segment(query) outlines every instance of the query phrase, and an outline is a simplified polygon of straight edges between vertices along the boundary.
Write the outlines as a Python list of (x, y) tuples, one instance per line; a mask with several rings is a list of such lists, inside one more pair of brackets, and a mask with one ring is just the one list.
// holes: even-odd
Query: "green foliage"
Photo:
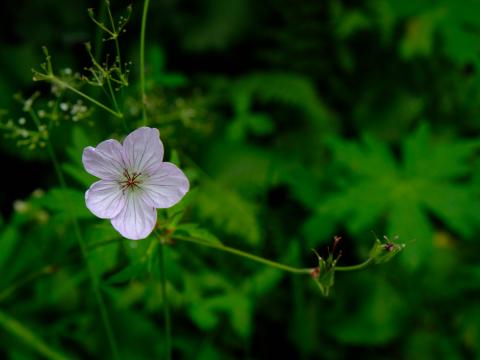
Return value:
[(262, 136), (273, 134), (275, 127), (274, 120), (266, 113), (251, 112), (255, 102), (284, 104), (301, 109), (306, 117), (310, 121), (318, 128), (327, 128), (332, 119), (332, 115), (325, 104), (319, 98), (312, 83), (305, 77), (296, 74), (278, 73), (258, 73), (249, 75), (240, 79), (233, 84), (231, 90), (231, 98), (235, 116), (226, 132), (231, 140), (243, 140), (250, 131), (253, 135)]
[[(46, 347), (69, 358), (113, 358), (90, 277), (102, 296), (119, 349), (120, 360), (165, 358), (165, 292), (171, 309), (174, 359), (285, 359), (463, 359), (480, 357), (480, 314), (477, 303), (479, 284), (480, 165), (479, 2), (448, 0), (292, 1), (248, 1), (150, 2), (145, 52), (146, 98), (139, 97), (139, 40), (141, 3), (69, 1), (2, 2), (0, 80), (2, 189), (0, 196), (0, 359), (38, 359)], [(149, 238), (139, 241), (123, 240), (107, 220), (98, 219), (85, 208), (84, 192), (97, 179), (85, 172), (81, 161), (83, 149), (109, 138), (122, 139), (130, 130), (143, 125), (158, 127), (165, 146), (165, 159), (183, 168), (191, 183), (190, 193), (175, 207), (158, 211), (158, 227)], [(295, 276), (218, 250), (222, 247), (233, 247), (307, 271)], [(361, 263), (369, 257), (372, 266), (355, 274), (328, 271)], [(377, 240), (372, 248), (372, 232), (398, 237), (407, 246)], [(67, 186), (62, 186), (49, 159), (54, 151)], [(325, 247), (335, 234), (343, 236), (332, 257)], [(310, 275), (330, 292), (325, 299)], [(41, 45), (48, 44), (43, 67)], [(74, 221), (85, 245), (82, 252)], [(165, 271), (161, 271), (160, 248), (163, 255)], [(167, 280), (164, 290), (160, 284), (163, 274)], [(148, 118), (141, 117), (144, 102)], [(209, 247), (180, 239), (193, 239)]]
[(238, 236), (251, 244), (257, 244), (260, 238), (260, 226), (257, 221), (255, 206), (247, 201), (235, 192), (228, 189), (223, 188), (221, 184), (208, 182), (200, 188), (196, 195), (197, 209), (201, 218), (210, 220), (219, 228), (228, 234), (234, 234)]
[(442, 49), (449, 58), (461, 65), (467, 62), (478, 62), (478, 30), (480, 26), (479, 20), (474, 14), (480, 10), (480, 4), (474, 0), (470, 0), (461, 3), (451, 0), (444, 0), (434, 3), (430, 1), (406, 2), (387, 0), (393, 11), (400, 18), (407, 18), (404, 33), (404, 37), (401, 43), (401, 52), (404, 57), (409, 58), (418, 55), (427, 56), (432, 54), (435, 43), (435, 35), (440, 34), (442, 41)]
[(428, 211), (441, 220), (444, 226), (468, 238), (473, 235), (478, 226), (480, 213), (480, 203), (470, 203), (476, 191), (472, 183), (468, 181), (472, 174), (469, 161), (480, 146), (477, 140), (458, 142), (444, 141), (432, 138), (428, 127), (424, 124), (406, 138), (401, 147), (400, 162), (395, 159), (393, 153), (385, 144), (367, 136), (359, 143), (337, 139), (330, 141), (328, 145), (332, 152), (338, 174), (335, 182), (338, 189), (318, 205), (315, 215), (306, 224), (305, 231), (313, 245), (323, 233), (322, 224), (325, 217), (332, 220), (332, 231), (335, 221), (344, 224), (352, 234), (359, 234), (377, 227), (384, 218), (389, 234), (401, 234), (403, 238), (418, 239), (415, 243), (416, 251), (403, 258), (413, 266), (417, 265), (422, 261), (426, 260), (432, 246), (433, 228)]

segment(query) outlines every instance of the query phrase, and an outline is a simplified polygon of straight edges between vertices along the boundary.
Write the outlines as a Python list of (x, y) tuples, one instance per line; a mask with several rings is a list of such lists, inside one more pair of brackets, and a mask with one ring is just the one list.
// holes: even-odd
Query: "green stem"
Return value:
[[(117, 113), (121, 114), (116, 98), (111, 82), (109, 77), (107, 77), (107, 83), (112, 101), (113, 101), (114, 106)], [(127, 124), (126, 125), (125, 117), (122, 116), (122, 120), (125, 131), (128, 131)]]
[[(179, 235), (175, 234), (173, 238), (175, 240), (186, 241), (223, 251), (257, 262), (288, 272), (298, 274), (311, 274), (313, 269), (314, 268), (300, 268), (294, 267), (270, 260), (264, 258), (244, 251), (220, 244), (213, 243), (192, 237)], [(334, 271), (351, 271), (360, 270), (366, 267), (372, 263), (373, 259), (371, 258), (357, 265), (347, 266), (336, 266)]]
[(161, 290), (163, 305), (165, 325), (165, 339), (166, 355), (166, 359), (171, 360), (172, 358), (172, 338), (171, 321), (170, 310), (166, 285), (167, 284), (165, 270), (165, 264), (164, 245), (162, 244), (159, 249), (160, 263), (160, 270)]
[(3, 328), (24, 341), (24, 343), (37, 352), (47, 358), (53, 360), (67, 360), (68, 358), (56, 350), (52, 349), (49, 345), (40, 338), (29, 329), (16, 320), (0, 310), (0, 324)]
[(146, 125), (147, 121), (146, 104), (145, 79), (145, 37), (147, 17), (148, 12), (149, 0), (145, 0), (144, 3), (142, 18), (141, 23), (140, 46), (140, 78), (141, 92), (142, 112), (143, 120)]
[(68, 89), (87, 100), (108, 112), (118, 118), (123, 118), (123, 114), (119, 112), (115, 111), (96, 100), (84, 93), (65, 82), (61, 80), (55, 76), (52, 76), (47, 78), (44, 80), (49, 80), (56, 84), (60, 86)]
[[(104, 42), (102, 40), (102, 33), (103, 29), (101, 27), (97, 27), (96, 33), (95, 36), (95, 58), (97, 61), (101, 61), (101, 55), (103, 47)], [(99, 19), (101, 23), (104, 20), (106, 12), (107, 4), (104, 0), (100, 2), (100, 7), (98, 19)]]
[[(88, 257), (86, 244), (82, 236), (78, 222), (75, 215), (75, 210), (71, 207), (70, 202), (66, 201), (70, 214), (75, 236), (77, 240), (82, 253), (83, 258), (86, 263), (88, 272), (94, 293), (101, 315), (110, 345), (114, 359), (119, 359), (118, 350), (116, 342), (110, 322), (102, 294), (100, 292), (98, 281)], [(62, 189), (66, 189), (67, 185), (54, 150), (49, 136), (48, 135), (46, 143), (49, 154)], [(35, 112), (30, 108), (29, 113), (38, 128), (40, 126), (40, 122)]]
[(198, 239), (191, 237), (179, 235), (174, 235), (174, 239), (183, 241), (187, 241), (226, 252), (231, 253), (244, 258), (267, 265), (271, 267), (275, 268), (292, 273), (299, 274), (310, 274), (312, 270), (311, 268), (299, 268), (293, 267), (280, 263), (270, 260), (264, 258), (256, 255), (251, 254), (241, 250), (219, 244), (208, 242)]
[(373, 260), (374, 259), (370, 258), (368, 259), (362, 263), (356, 265), (348, 266), (339, 266), (335, 267), (335, 270), (338, 271), (353, 271), (360, 270), (370, 265)]
[(118, 40), (119, 32), (118, 34), (115, 26), (115, 22), (112, 15), (110, 8), (110, 6), (107, 6), (107, 13), (112, 27), (112, 31), (113, 35), (112, 36), (114, 40), (115, 46), (116, 51), (117, 55), (115, 60), (118, 61), (118, 64), (120, 72), (122, 71), (122, 67), (121, 58), (120, 48)]

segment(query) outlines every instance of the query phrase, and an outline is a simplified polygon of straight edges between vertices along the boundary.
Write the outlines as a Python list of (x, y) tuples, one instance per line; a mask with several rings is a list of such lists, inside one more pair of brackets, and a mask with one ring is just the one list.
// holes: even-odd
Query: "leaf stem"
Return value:
[(167, 291), (166, 285), (167, 283), (165, 271), (165, 264), (164, 245), (162, 244), (159, 249), (160, 271), (161, 291), (163, 303), (163, 307), (165, 324), (165, 333), (166, 359), (171, 360), (172, 358), (172, 336), (171, 321), (170, 310)]
[(141, 22), (140, 45), (140, 79), (141, 93), (142, 111), (143, 121), (146, 125), (147, 121), (146, 104), (145, 79), (145, 37), (147, 17), (149, 4), (149, 0), (145, 0), (143, 10)]

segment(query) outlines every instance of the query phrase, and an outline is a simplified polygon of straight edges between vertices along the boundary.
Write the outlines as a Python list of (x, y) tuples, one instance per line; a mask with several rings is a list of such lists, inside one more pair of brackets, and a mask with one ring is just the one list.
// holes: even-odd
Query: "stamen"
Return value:
[(131, 175), (127, 169), (124, 169), (123, 174), (123, 175), (125, 179), (126, 180), (120, 181), (121, 189), (123, 192), (131, 187), (132, 191), (134, 188), (138, 187), (141, 182), (138, 178), (140, 177), (141, 173), (139, 173), (133, 172)]

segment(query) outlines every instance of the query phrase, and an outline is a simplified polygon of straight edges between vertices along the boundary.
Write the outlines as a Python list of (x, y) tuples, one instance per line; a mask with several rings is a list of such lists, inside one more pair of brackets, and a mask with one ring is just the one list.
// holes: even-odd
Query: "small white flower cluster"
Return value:
[[(16, 145), (20, 147), (25, 147), (31, 150), (45, 147), (49, 138), (49, 129), (53, 126), (58, 125), (60, 120), (69, 120), (76, 122), (89, 118), (94, 110), (86, 106), (82, 100), (78, 100), (74, 103), (67, 101), (62, 101), (58, 98), (39, 105), (38, 99), (40, 96), (40, 92), (35, 92), (31, 97), (24, 99), (19, 93), (14, 98), (21, 103), (21, 108), (25, 115), (20, 117), (16, 120), (11, 118), (5, 121), (0, 121), (0, 130), (4, 131), (5, 137), (16, 140)], [(62, 72), (68, 74), (72, 72), (68, 68)]]
[(65, 113), (65, 118), (71, 117), (72, 121), (77, 122), (84, 119), (89, 118), (93, 111), (93, 110), (85, 105), (82, 100), (78, 100), (75, 103), (63, 102), (62, 101), (59, 105), (60, 110)]
[(25, 128), (27, 122), (25, 117), (20, 117), (16, 123), (11, 119), (4, 123), (0, 123), (0, 129), (4, 130), (6, 134), (4, 135), (8, 138), (16, 139), (16, 145), (20, 147), (25, 147), (30, 150), (34, 150), (38, 147), (43, 149), (46, 145), (46, 142), (48, 138), (48, 133), (47, 129), (45, 125), (40, 125), (37, 130), (32, 130)]

